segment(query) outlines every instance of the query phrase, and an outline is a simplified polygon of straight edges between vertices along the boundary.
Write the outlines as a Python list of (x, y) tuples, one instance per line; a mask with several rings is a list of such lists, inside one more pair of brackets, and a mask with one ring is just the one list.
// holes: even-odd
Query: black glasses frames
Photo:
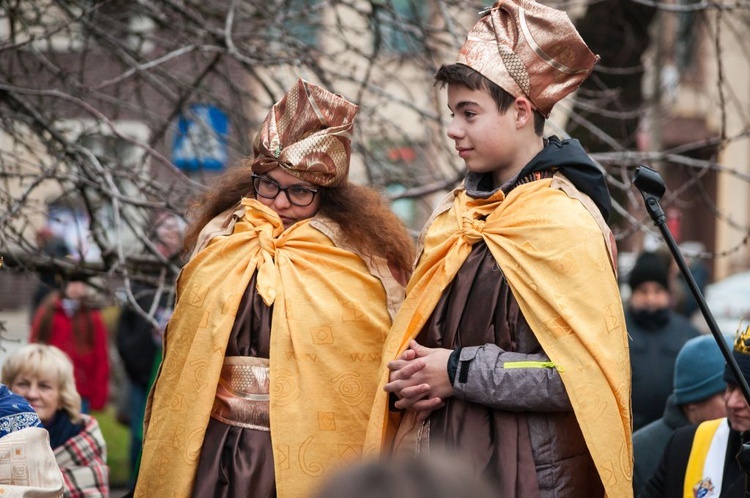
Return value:
[(319, 189), (313, 189), (297, 185), (291, 185), (287, 187), (283, 187), (271, 178), (262, 175), (254, 174), (252, 176), (255, 193), (263, 198), (274, 199), (283, 191), (289, 202), (298, 207), (306, 207), (312, 204)]

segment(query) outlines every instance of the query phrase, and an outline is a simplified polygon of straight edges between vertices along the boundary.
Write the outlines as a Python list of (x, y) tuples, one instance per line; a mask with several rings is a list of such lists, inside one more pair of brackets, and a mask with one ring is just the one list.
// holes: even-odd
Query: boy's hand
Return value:
[(411, 341), (410, 346), (399, 358), (389, 363), (390, 381), (385, 387), (386, 392), (394, 392), (399, 399), (394, 406), (400, 409), (410, 409), (422, 412), (418, 418), (424, 419), (435, 409), (442, 407), (444, 399), (453, 394), (453, 388), (449, 381), (447, 370), (448, 359), (452, 351), (444, 348), (426, 348), (415, 341)]

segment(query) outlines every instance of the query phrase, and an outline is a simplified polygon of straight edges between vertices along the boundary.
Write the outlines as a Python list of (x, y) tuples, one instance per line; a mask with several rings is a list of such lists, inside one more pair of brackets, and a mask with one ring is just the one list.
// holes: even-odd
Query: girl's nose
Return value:
[(274, 206), (278, 209), (284, 209), (289, 208), (291, 204), (287, 196), (286, 191), (279, 191), (278, 195), (274, 198)]

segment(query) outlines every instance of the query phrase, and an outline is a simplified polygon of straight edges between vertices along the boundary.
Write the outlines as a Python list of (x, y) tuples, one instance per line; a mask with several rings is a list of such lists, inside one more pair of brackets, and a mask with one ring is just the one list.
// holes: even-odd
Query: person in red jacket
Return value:
[(77, 390), (81, 396), (84, 412), (103, 409), (108, 399), (109, 377), (109, 364), (107, 331), (100, 311), (86, 302), (86, 283), (79, 281), (72, 281), (67, 284), (62, 292), (54, 291), (41, 302), (33, 317), (30, 341), (53, 345), (65, 352), (72, 359)]

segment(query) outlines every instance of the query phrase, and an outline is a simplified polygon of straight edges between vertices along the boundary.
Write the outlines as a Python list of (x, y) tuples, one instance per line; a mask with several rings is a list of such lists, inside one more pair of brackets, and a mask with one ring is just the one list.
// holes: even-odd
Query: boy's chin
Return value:
[(493, 168), (486, 165), (480, 165), (473, 161), (469, 160), (470, 161), (464, 160), (465, 168), (470, 172), (479, 174), (484, 173), (493, 173)]
[(485, 166), (483, 167), (479, 167), (466, 164), (466, 167), (469, 172), (476, 174), (488, 174), (492, 175), (499, 169)]

